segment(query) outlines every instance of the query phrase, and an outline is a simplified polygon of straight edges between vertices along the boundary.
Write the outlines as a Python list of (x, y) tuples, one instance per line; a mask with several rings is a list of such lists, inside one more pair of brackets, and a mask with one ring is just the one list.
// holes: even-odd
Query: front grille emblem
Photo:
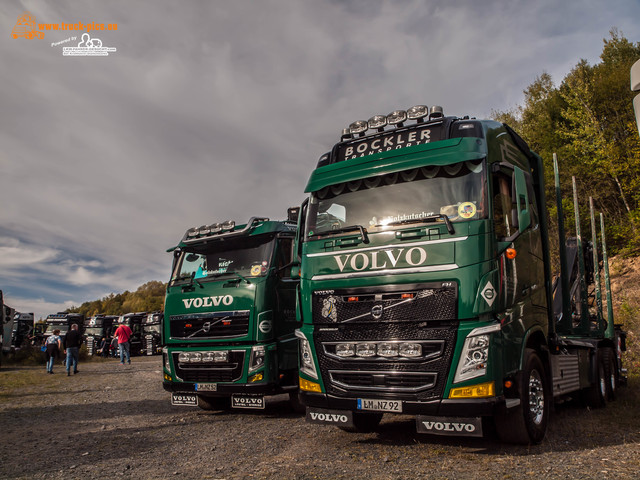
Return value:
[(375, 305), (371, 310), (371, 314), (374, 319), (378, 319), (382, 317), (383, 311), (384, 310), (382, 305)]

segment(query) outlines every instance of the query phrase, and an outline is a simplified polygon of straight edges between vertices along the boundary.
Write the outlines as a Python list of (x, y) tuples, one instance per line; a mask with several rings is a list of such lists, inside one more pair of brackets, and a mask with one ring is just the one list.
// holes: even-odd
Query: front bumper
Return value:
[(192, 392), (208, 396), (228, 396), (232, 394), (263, 395), (274, 395), (298, 390), (296, 385), (287, 386), (280, 385), (273, 383), (249, 384), (216, 384), (216, 391), (208, 391), (196, 392), (196, 383), (184, 382), (177, 382), (163, 381), (163, 388), (169, 392)]
[[(417, 415), (431, 415), (465, 417), (493, 416), (507, 408), (505, 396), (474, 399), (441, 399), (417, 402), (411, 401), (402, 401), (402, 414)], [(308, 407), (312, 407), (333, 410), (339, 410), (358, 411), (357, 398), (341, 398), (321, 393), (316, 393), (300, 391), (300, 399), (302, 404)], [(376, 395), (367, 395), (366, 398), (374, 398)], [(383, 398), (387, 400), (395, 400), (391, 398)]]

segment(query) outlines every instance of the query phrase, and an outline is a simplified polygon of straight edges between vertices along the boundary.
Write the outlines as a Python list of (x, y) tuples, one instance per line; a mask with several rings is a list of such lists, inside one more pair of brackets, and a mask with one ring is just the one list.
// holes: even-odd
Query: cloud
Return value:
[(402, 1), (191, 2), (114, 0), (109, 2), (23, 2), (1, 10), (2, 25), (12, 25), (24, 10), (32, 11), (39, 22), (118, 22), (118, 31), (100, 33), (102, 44), (118, 48), (107, 58), (64, 58), (62, 48), (49, 45), (69, 37), (67, 32), (47, 32), (44, 40), (0, 39), (0, 54), (8, 67), (0, 72), (3, 88), (0, 121), (0, 170), (4, 184), (0, 192), (0, 251), (1, 287), (12, 296), (42, 305), (93, 300), (110, 291), (132, 290), (150, 279), (167, 280), (172, 258), (165, 250), (177, 243), (188, 227), (229, 219), (242, 223), (254, 214), (284, 219), (287, 208), (303, 201), (305, 184), (319, 156), (330, 149), (349, 122), (420, 103), (443, 105), (446, 114), (481, 116), (521, 103), (523, 90), (544, 70), (558, 82), (581, 57), (595, 63), (610, 28), (617, 25), (631, 40), (639, 37), (640, 6), (634, 0), (604, 3), (593, 0), (559, 3), (555, 1)]

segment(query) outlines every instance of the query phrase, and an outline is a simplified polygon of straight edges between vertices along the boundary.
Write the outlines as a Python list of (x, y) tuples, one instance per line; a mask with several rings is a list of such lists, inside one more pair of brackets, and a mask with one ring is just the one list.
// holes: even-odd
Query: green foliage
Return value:
[(548, 206), (550, 210), (551, 232), (557, 231), (552, 157), (554, 152), (558, 155), (564, 207), (567, 218), (565, 228), (568, 235), (574, 233), (571, 177), (575, 175), (581, 207), (583, 235), (590, 235), (588, 223), (588, 197), (593, 197), (596, 210), (605, 215), (607, 241), (611, 253), (637, 252), (640, 248), (640, 146), (632, 103), (633, 94), (629, 87), (629, 74), (631, 65), (640, 58), (640, 43), (632, 44), (614, 28), (605, 40), (600, 63), (593, 66), (581, 59), (557, 88), (548, 73), (543, 73), (525, 91), (525, 104), (509, 112), (492, 112), (495, 119), (510, 124), (544, 160)]
[(134, 312), (144, 312), (159, 311), (163, 310), (165, 293), (167, 284), (157, 281), (150, 281), (141, 286), (134, 292), (127, 291), (117, 294), (112, 293), (101, 299), (83, 303), (80, 307), (73, 307), (67, 312), (81, 313), (88, 317), (99, 314), (118, 315)]

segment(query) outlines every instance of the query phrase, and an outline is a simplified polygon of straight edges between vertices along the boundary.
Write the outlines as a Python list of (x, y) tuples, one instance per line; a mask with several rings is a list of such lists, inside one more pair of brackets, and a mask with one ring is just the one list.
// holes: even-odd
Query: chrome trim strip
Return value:
[[(348, 253), (354, 253), (378, 250), (386, 250), (396, 248), (412, 247), (425, 245), (447, 243), (451, 243), (468, 240), (468, 235), (463, 237), (458, 237), (443, 239), (399, 244), (395, 244), (371, 247), (367, 247), (356, 249), (348, 249)], [(311, 253), (306, 255), (308, 257), (317, 257), (335, 255), (341, 252), (332, 251), (328, 252)]]
[(444, 271), (453, 270), (459, 268), (457, 264), (443, 264), (423, 267), (411, 268), (389, 269), (372, 271), (352, 272), (341, 274), (336, 274), (314, 275), (311, 280), (330, 280), (356, 278), (378, 276), (397, 274), (404, 274), (423, 273)]
[[(409, 372), (387, 371), (372, 371), (350, 370), (329, 370), (330, 381), (334, 385), (342, 389), (366, 391), (388, 392), (407, 393), (415, 393), (432, 388), (437, 384), (438, 374), (433, 372)], [(337, 381), (333, 377), (334, 374), (341, 374), (339, 373), (354, 374), (383, 375), (388, 376), (422, 376), (429, 375), (433, 377), (433, 381), (431, 383), (416, 387), (398, 387), (374, 386), (368, 386), (350, 385)]]

